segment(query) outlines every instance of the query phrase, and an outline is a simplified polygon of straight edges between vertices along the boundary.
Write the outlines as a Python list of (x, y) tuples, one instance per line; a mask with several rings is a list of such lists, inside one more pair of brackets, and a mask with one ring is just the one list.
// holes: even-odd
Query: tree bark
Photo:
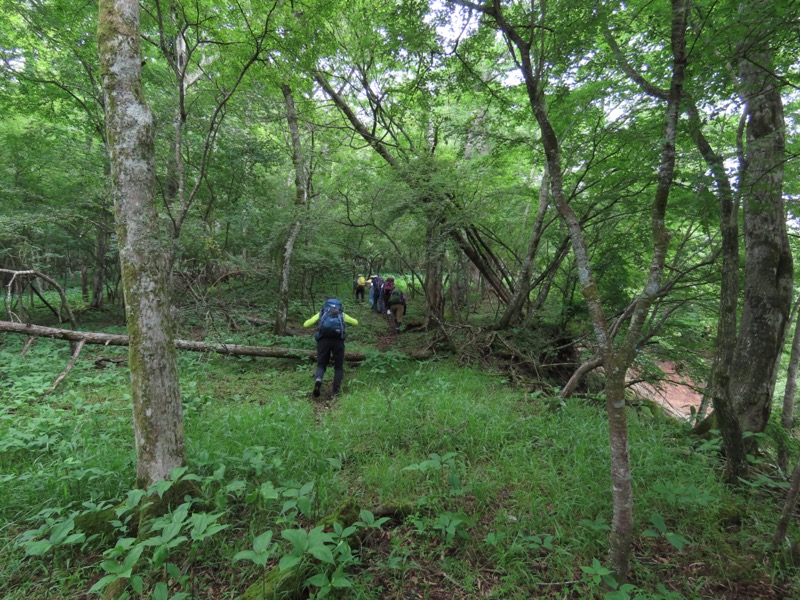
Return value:
[(780, 85), (772, 70), (772, 54), (765, 30), (774, 19), (774, 4), (766, 0), (754, 0), (744, 5), (744, 10), (764, 24), (754, 30), (752, 36), (740, 43), (740, 95), (745, 104), (747, 119), (745, 163), (741, 185), (743, 198), (745, 255), (744, 298), (741, 313), (740, 326), (730, 372), (730, 396), (742, 431), (763, 432), (768, 421), (777, 370), (775, 366), (782, 353), (782, 342), (790, 311), (793, 280), (793, 263), (788, 241), (782, 189), (785, 155), (785, 127)]
[(161, 240), (155, 201), (155, 172), (154, 123), (151, 111), (145, 102), (141, 78), (139, 0), (99, 0), (98, 46), (103, 84), (112, 184), (128, 332), (130, 341), (129, 354), (137, 467), (137, 485), (144, 487), (168, 477), (171, 471), (185, 463), (184, 432), (171, 307), (167, 273), (170, 253)]
[(523, 306), (528, 298), (531, 289), (530, 284), (534, 262), (538, 249), (544, 227), (544, 218), (548, 207), (549, 187), (550, 180), (548, 171), (545, 167), (539, 194), (539, 202), (531, 239), (517, 278), (517, 289), (507, 306), (497, 326), (501, 330), (509, 327), (513, 321), (519, 320)]
[(105, 207), (102, 207), (100, 221), (97, 227), (97, 238), (95, 258), (95, 264), (93, 272), (91, 308), (98, 310), (103, 308), (107, 245), (108, 233), (106, 228), (105, 217), (106, 212)]
[[(783, 401), (781, 420), (781, 424), (788, 436), (793, 437), (793, 410), (797, 387), (798, 369), (800, 369), (800, 311), (798, 311), (798, 316), (795, 325), (790, 357), (787, 372), (787, 378)], [(788, 452), (785, 444), (781, 444), (779, 448), (778, 459), (779, 466), (786, 472), (788, 460)]]
[(284, 83), (281, 87), (287, 111), (287, 122), (290, 132), (292, 152), (292, 159), (295, 171), (295, 182), (296, 194), (294, 219), (289, 231), (283, 251), (278, 299), (278, 307), (274, 329), (274, 333), (281, 336), (286, 335), (286, 323), (288, 314), (291, 262), (294, 246), (302, 227), (302, 218), (301, 211), (308, 201), (310, 182), (310, 176), (302, 149), (302, 144), (299, 132), (297, 115), (292, 91), (290, 87)]

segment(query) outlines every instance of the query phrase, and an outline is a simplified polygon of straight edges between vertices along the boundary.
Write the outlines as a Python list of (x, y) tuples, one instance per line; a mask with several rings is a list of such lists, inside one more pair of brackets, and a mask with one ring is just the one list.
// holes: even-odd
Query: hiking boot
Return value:
[(312, 394), (315, 398), (320, 396), (321, 384), (322, 386), (322, 380), (318, 379), (315, 381), (314, 388)]
[(337, 398), (340, 392), (340, 389), (338, 388), (333, 388), (332, 391), (332, 398), (335, 399)]

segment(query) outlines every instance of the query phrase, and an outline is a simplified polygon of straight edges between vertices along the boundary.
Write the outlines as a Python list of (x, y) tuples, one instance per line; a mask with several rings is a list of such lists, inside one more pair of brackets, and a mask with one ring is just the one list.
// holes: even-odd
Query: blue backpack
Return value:
[(315, 339), (328, 338), (339, 338), (343, 340), (346, 338), (343, 304), (337, 299), (333, 298), (326, 300), (320, 312), (317, 331), (315, 335)]

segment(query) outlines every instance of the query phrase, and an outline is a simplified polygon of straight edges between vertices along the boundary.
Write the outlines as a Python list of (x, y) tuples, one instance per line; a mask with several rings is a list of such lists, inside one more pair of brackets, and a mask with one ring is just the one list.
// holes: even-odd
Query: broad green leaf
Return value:
[(26, 555), (31, 556), (41, 556), (47, 553), (53, 546), (49, 540), (40, 540), (27, 544), (26, 549)]
[(662, 515), (658, 513), (651, 514), (651, 521), (658, 530), (663, 533), (667, 530), (666, 524)]
[(314, 546), (308, 548), (308, 552), (321, 561), (330, 564), (334, 564), (334, 559), (330, 549), (325, 546)]
[(331, 584), (326, 573), (322, 572), (324, 573), (319, 573), (307, 579), (305, 583), (318, 587), (323, 587)]
[(331, 583), (332, 587), (341, 589), (344, 588), (348, 588), (352, 587), (352, 583), (346, 576), (338, 572), (333, 575)]
[(279, 562), (279, 571), (285, 571), (293, 567), (301, 562), (303, 556), (289, 555), (284, 555)]
[(91, 593), (100, 592), (106, 588), (110, 584), (120, 578), (116, 575), (106, 575), (97, 582), (90, 588), (89, 592)]
[(670, 544), (680, 551), (687, 545), (689, 544), (689, 541), (681, 535), (669, 532), (665, 533), (665, 537)]
[(293, 548), (293, 553), (297, 555), (301, 555), (308, 549), (308, 533), (302, 529), (286, 529), (281, 532), (281, 536), (292, 544)]
[(252, 550), (245, 550), (237, 553), (232, 557), (233, 562), (237, 562), (243, 560), (255, 561), (257, 554)]
[(49, 539), (54, 546), (62, 543), (63, 541), (74, 528), (74, 522), (71, 518), (56, 525), (52, 530)]
[(254, 539), (253, 546), (254, 552), (261, 553), (268, 549), (274, 533), (270, 530), (267, 531), (258, 536)]
[(155, 587), (152, 596), (152, 600), (168, 600), (169, 594), (168, 588), (165, 582), (158, 582)]
[(271, 481), (265, 481), (260, 487), (259, 492), (261, 496), (264, 500), (277, 500), (279, 497), (279, 491), (276, 489)]

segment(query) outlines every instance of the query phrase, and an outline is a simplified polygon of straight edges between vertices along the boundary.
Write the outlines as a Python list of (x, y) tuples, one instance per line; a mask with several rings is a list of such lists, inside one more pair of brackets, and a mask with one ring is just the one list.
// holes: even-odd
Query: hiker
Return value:
[(373, 275), (372, 282), (372, 292), (374, 301), (373, 308), (380, 314), (384, 314), (384, 305), (382, 295), (382, 293), (384, 282), (383, 278), (379, 275)]
[(328, 298), (319, 312), (304, 322), (303, 326), (307, 328), (319, 323), (314, 336), (317, 341), (317, 363), (313, 393), (314, 398), (319, 397), (323, 378), (327, 367), (332, 359), (334, 364), (334, 376), (332, 390), (332, 396), (336, 397), (340, 391), (344, 373), (344, 362), (346, 331), (345, 324), (358, 325), (357, 320), (345, 314), (342, 303), (337, 298)]
[(391, 315), (394, 319), (394, 324), (390, 323), (396, 333), (400, 333), (401, 327), (402, 319), (406, 312), (407, 306), (406, 297), (399, 288), (395, 286), (394, 278), (388, 277), (384, 286), (383, 298), (387, 311), (387, 320)]
[(373, 285), (373, 281), (374, 275), (371, 275), (367, 278), (366, 293), (370, 306), (370, 309), (374, 309), (374, 300)]
[(366, 281), (363, 275), (359, 274), (355, 282), (355, 292), (356, 302), (360, 301), (363, 302), (364, 300)]

